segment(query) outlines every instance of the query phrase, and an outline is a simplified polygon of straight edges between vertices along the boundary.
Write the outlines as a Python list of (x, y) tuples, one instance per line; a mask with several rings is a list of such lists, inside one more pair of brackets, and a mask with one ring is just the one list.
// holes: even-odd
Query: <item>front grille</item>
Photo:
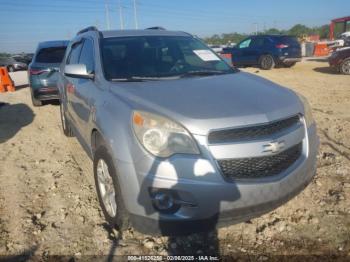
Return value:
[(265, 138), (283, 131), (291, 127), (300, 123), (300, 119), (299, 115), (298, 115), (285, 119), (260, 125), (244, 127), (241, 128), (229, 129), (213, 131), (209, 134), (208, 139), (209, 144), (226, 143), (237, 141), (248, 140), (260, 139)]
[(302, 143), (300, 143), (278, 154), (269, 156), (250, 158), (242, 158), (232, 159), (218, 160), (218, 163), (224, 176), (229, 179), (233, 179), (237, 178), (239, 179), (262, 178), (277, 175), (281, 173), (291, 166), (301, 156), (302, 150)]

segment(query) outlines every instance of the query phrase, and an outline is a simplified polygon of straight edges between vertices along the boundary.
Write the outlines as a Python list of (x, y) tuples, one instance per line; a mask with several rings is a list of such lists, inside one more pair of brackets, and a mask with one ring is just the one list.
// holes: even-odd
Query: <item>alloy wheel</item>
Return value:
[(109, 216), (114, 217), (116, 216), (117, 212), (117, 206), (115, 196), (115, 191), (114, 187), (113, 180), (109, 172), (108, 167), (104, 159), (99, 159), (97, 166), (97, 177), (99, 189), (101, 196), (102, 201), (107, 212)]
[(346, 74), (350, 74), (350, 60), (346, 61), (342, 64), (342, 71)]

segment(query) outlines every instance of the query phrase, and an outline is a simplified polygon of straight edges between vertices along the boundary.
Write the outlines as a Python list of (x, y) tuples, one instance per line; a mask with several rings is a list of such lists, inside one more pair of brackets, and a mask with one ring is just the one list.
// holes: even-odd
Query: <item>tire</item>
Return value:
[(339, 71), (343, 74), (350, 75), (350, 58), (345, 59), (342, 63), (341, 63), (339, 67)]
[[(104, 215), (106, 220), (112, 228), (115, 227), (120, 231), (126, 230), (129, 226), (129, 222), (128, 213), (125, 207), (121, 192), (116, 169), (113, 163), (112, 158), (108, 152), (107, 148), (103, 145), (97, 146), (94, 156), (93, 165), (95, 184), (99, 202)], [(109, 177), (109, 181), (113, 184), (111, 187), (114, 191), (114, 199), (116, 206), (116, 210), (115, 215), (111, 214), (111, 209), (107, 207), (102, 199), (103, 199), (101, 192), (102, 187), (100, 186), (98, 169), (102, 166), (98, 164), (103, 160), (107, 167)]]
[(261, 69), (265, 70), (269, 70), (275, 67), (275, 62), (272, 56), (270, 55), (262, 55), (259, 60), (259, 64)]
[(42, 101), (38, 99), (35, 98), (32, 89), (31, 92), (31, 97), (33, 106), (36, 107), (42, 106)]
[(8, 68), (8, 72), (14, 72), (15, 70), (13, 66), (8, 66), (7, 70)]
[(68, 122), (63, 109), (62, 103), (60, 103), (60, 113), (62, 128), (64, 135), (68, 137), (73, 137), (74, 135), (69, 122)]
[(290, 68), (294, 66), (295, 66), (296, 62), (286, 62), (282, 64), (284, 65), (284, 67)]

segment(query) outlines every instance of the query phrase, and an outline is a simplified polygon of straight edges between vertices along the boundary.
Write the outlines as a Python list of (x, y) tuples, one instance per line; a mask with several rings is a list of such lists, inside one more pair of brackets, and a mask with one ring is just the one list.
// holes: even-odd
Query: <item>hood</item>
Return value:
[(206, 135), (212, 129), (234, 127), (262, 123), (284, 118), (302, 112), (302, 105), (295, 93), (263, 78), (248, 73), (240, 72), (235, 74), (220, 75), (205, 77), (195, 77), (172, 80), (167, 80), (143, 82), (113, 83), (110, 89), (112, 93), (121, 97), (129, 102), (134, 109), (147, 111), (166, 116), (182, 124), (193, 134)]

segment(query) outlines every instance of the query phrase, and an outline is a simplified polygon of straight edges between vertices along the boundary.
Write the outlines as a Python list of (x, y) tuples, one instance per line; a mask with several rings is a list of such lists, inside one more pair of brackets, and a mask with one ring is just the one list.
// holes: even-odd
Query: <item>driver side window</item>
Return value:
[(252, 39), (247, 39), (245, 40), (239, 44), (239, 47), (240, 49), (249, 47), (251, 43)]

